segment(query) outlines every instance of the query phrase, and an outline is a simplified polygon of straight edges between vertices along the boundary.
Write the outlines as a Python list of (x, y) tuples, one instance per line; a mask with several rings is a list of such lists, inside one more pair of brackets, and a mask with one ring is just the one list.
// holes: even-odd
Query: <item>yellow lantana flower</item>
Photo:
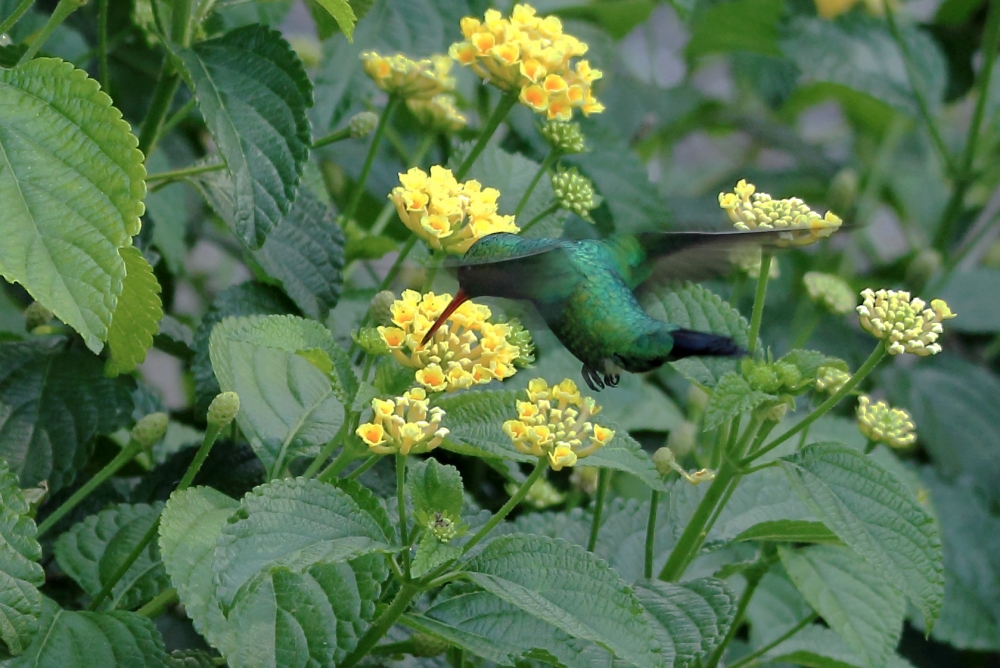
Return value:
[(823, 366), (818, 369), (815, 385), (817, 390), (834, 394), (840, 390), (851, 378), (851, 374), (843, 370), (833, 366)]
[(429, 174), (415, 167), (404, 174), (399, 174), (400, 185), (391, 191), (389, 198), (393, 203), (402, 222), (432, 248), (455, 254), (464, 254), (480, 237), (499, 232), (519, 233), (519, 229), (514, 222), (514, 216), (502, 216), (497, 213), (497, 200), (500, 193), (494, 188), (484, 188), (474, 179), (459, 184), (450, 170), (439, 166), (432, 166)]
[(550, 388), (545, 380), (539, 378), (531, 380), (527, 391), (528, 401), (517, 401), (518, 419), (505, 421), (502, 427), (518, 451), (538, 457), (548, 456), (551, 468), (557, 471), (567, 466), (572, 467), (578, 460), (586, 457), (611, 441), (615, 435), (614, 431), (589, 420), (601, 410), (592, 397), (581, 397), (575, 383), (569, 378)]
[(865, 289), (861, 294), (864, 303), (856, 308), (863, 329), (886, 342), (887, 351), (892, 355), (910, 353), (923, 357), (941, 352), (941, 347), (937, 342), (938, 336), (943, 332), (942, 321), (956, 317), (943, 300), (932, 300), (929, 309), (921, 298), (911, 298), (910, 292), (902, 291)]
[(452, 299), (451, 295), (422, 294), (408, 289), (390, 308), (394, 327), (379, 326), (378, 331), (394, 358), (404, 366), (417, 369), (414, 380), (431, 391), (453, 391), (510, 377), (516, 372), (514, 362), (520, 357), (520, 348), (506, 339), (511, 332), (510, 324), (488, 322), (492, 314), (488, 307), (468, 301), (451, 314), (425, 346), (420, 347), (421, 340)]
[(437, 447), (450, 430), (439, 426), (445, 415), (444, 410), (437, 407), (429, 408), (425, 390), (421, 388), (412, 388), (396, 399), (382, 400), (374, 397), (371, 403), (374, 414), (372, 422), (362, 424), (357, 428), (356, 433), (373, 453), (386, 455), (399, 453), (404, 455), (425, 453)]
[(754, 185), (740, 179), (732, 193), (719, 193), (719, 206), (726, 210), (735, 227), (740, 230), (765, 229), (788, 229), (787, 236), (781, 234), (786, 246), (803, 246), (829, 236), (841, 226), (842, 220), (830, 211), (821, 217), (798, 198), (775, 200), (767, 193), (757, 193)]
[(514, 5), (510, 19), (506, 19), (496, 10), (487, 10), (483, 21), (470, 17), (462, 18), (461, 25), (464, 40), (451, 45), (449, 53), (459, 63), (472, 69), (479, 77), (505, 91), (520, 90), (519, 99), (526, 106), (550, 119), (571, 120), (574, 109), (579, 109), (586, 115), (603, 112), (604, 108), (593, 96), (591, 84), (603, 75), (599, 70), (592, 69), (586, 59), (573, 63), (572, 59), (586, 54), (587, 45), (574, 37), (563, 33), (560, 20), (552, 16), (543, 18), (536, 15), (536, 9), (526, 4)]
[(436, 55), (426, 59), (413, 60), (401, 54), (384, 56), (372, 51), (366, 51), (361, 54), (364, 70), (380, 89), (408, 100), (429, 100), (440, 94), (453, 90), (455, 86), (455, 80), (450, 75), (452, 60), (446, 55)]
[(862, 395), (859, 399), (859, 404), (857, 409), (858, 427), (862, 434), (872, 441), (885, 443), (894, 448), (904, 448), (913, 444), (916, 440), (915, 426), (908, 412), (898, 408), (890, 408), (888, 404), (882, 401), (872, 404), (869, 397)]

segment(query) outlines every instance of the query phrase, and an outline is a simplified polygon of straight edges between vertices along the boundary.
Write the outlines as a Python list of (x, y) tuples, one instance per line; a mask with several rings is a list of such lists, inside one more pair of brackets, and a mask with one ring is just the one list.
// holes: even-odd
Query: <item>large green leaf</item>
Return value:
[[(664, 285), (650, 288), (644, 300), (651, 315), (684, 328), (730, 336), (740, 347), (748, 346), (749, 324), (736, 309), (708, 290), (696, 284), (686, 282), (682, 285)], [(732, 358), (718, 357), (690, 357), (670, 363), (674, 368), (691, 381), (712, 389), (726, 372), (738, 371), (738, 361)]]
[(464, 503), (464, 491), (461, 475), (456, 467), (440, 464), (433, 456), (424, 460), (410, 463), (407, 467), (406, 484), (415, 512), (430, 515), (435, 512), (445, 513), (454, 519), (460, 516)]
[[(95, 596), (112, 577), (159, 516), (162, 505), (132, 504), (120, 504), (88, 517), (60, 536), (54, 547), (55, 556), (60, 568), (91, 596)], [(170, 581), (163, 567), (156, 544), (149, 544), (115, 586), (106, 602), (110, 609), (120, 608), (133, 609), (145, 603), (170, 586)]]
[(713, 391), (705, 411), (704, 417), (703, 430), (707, 431), (722, 425), (726, 421), (740, 414), (749, 412), (769, 399), (777, 399), (777, 397), (751, 388), (748, 382), (739, 373), (731, 372), (724, 375), (719, 381)]
[(0, 228), (4, 240), (0, 247), (0, 271), (6, 280), (23, 284), (27, 291), (61, 320), (80, 333), (91, 351), (100, 352), (107, 335), (127, 270), (119, 251), (139, 231), (145, 191), (143, 156), (137, 149), (137, 140), (108, 95), (84, 71), (58, 59), (38, 58), (12, 69), (0, 69), (0, 201), (4, 202), (4, 214)]
[(611, 442), (600, 448), (587, 458), (577, 464), (584, 466), (594, 466), (616, 470), (632, 474), (641, 480), (652, 489), (660, 491), (668, 491), (668, 487), (663, 477), (655, 467), (649, 454), (624, 429), (618, 428), (613, 424), (606, 424), (610, 428), (615, 429), (616, 433)]
[(278, 32), (258, 24), (233, 30), (219, 38), (205, 41), (177, 53), (207, 124), (233, 178), (235, 207), (234, 219), (239, 236), (252, 248), (260, 248), (270, 232), (291, 209), (309, 151), (311, 136), (306, 111), (312, 103), (312, 87), (300, 60)]
[(872, 567), (849, 548), (840, 546), (812, 546), (797, 551), (783, 547), (778, 549), (782, 562), (791, 578), (805, 598), (827, 623), (864, 661), (864, 665), (876, 668), (883, 665), (899, 641), (906, 604), (905, 598), (899, 590), (886, 582)]
[(0, 456), (8, 462), (24, 486), (34, 486), (47, 479), (51, 491), (55, 492), (71, 482), (89, 456), (91, 439), (98, 433), (110, 433), (130, 423), (133, 404), (130, 390), (134, 382), (130, 378), (110, 379), (105, 376), (99, 359), (81, 350), (65, 349), (65, 341), (59, 337), (29, 341), (0, 343)]
[(333, 17), (337, 24), (349, 40), (352, 38), (354, 27), (357, 21), (357, 18), (348, 0), (312, 0), (324, 9)]
[(643, 614), (643, 609), (627, 585), (604, 563), (578, 546), (540, 536), (516, 534), (498, 538), (465, 565), (469, 580), (533, 617), (543, 620), (576, 638), (597, 643), (636, 666), (658, 666), (664, 663), (663, 650)]
[(1000, 269), (974, 268), (969, 270), (953, 273), (941, 293), (941, 297), (957, 315), (954, 320), (949, 321), (948, 328), (973, 333), (988, 333), (1000, 331), (1000, 310), (996, 305), (996, 295), (1000, 293)]
[(126, 274), (107, 337), (111, 357), (107, 369), (110, 376), (132, 371), (145, 360), (147, 350), (153, 345), (153, 337), (158, 331), (163, 314), (159, 284), (154, 275), (152, 268), (139, 250), (133, 247), (124, 247), (118, 250), (125, 263)]
[(43, 605), (43, 614), (34, 641), (23, 655), (5, 664), (11, 668), (134, 668), (167, 668), (165, 648), (159, 632), (151, 620), (131, 612), (122, 611), (108, 612), (75, 612), (62, 609), (51, 599), (45, 598)]
[(693, 23), (691, 38), (686, 47), (686, 56), (691, 59), (711, 53), (746, 52), (770, 56), (781, 56), (781, 51), (778, 46), (778, 24), (784, 9), (783, 3), (778, 0), (737, 0), (713, 5), (699, 15)]
[(932, 517), (917, 501), (913, 493), (897, 478), (861, 452), (838, 443), (822, 443), (809, 446), (780, 462), (793, 488), (815, 515), (846, 544), (852, 548), (892, 585), (906, 594), (923, 613), (929, 627), (940, 611), (944, 595), (943, 562), (940, 539)]
[(37, 542), (35, 522), (29, 517), (30, 507), (25, 500), (18, 486), (18, 480), (4, 460), (0, 459), (0, 635), (11, 654), (19, 654), (25, 650), (38, 628), (38, 621), (42, 613), (42, 596), (38, 589), (45, 583), (45, 574), (39, 562), (42, 556), (41, 545)]
[[(218, 585), (217, 596), (225, 607), (232, 606), (243, 587), (260, 573), (280, 567), (301, 574), (315, 564), (327, 564), (343, 562), (368, 553), (388, 550), (391, 539), (375, 519), (361, 508), (346, 492), (315, 480), (299, 478), (278, 480), (258, 487), (243, 499), (240, 511), (223, 529), (215, 561)], [(320, 579), (325, 576), (313, 574)]]
[(508, 459), (527, 462), (536, 460), (533, 456), (521, 453), (515, 449), (511, 440), (502, 430), (503, 421), (516, 418), (515, 402), (519, 396), (515, 391), (487, 391), (469, 392), (443, 397), (433, 403), (445, 411), (444, 423), (450, 431), (440, 447), (459, 454), (498, 459)]
[(237, 423), (264, 464), (275, 475), (296, 456), (317, 454), (317, 448), (332, 440), (344, 420), (344, 403), (335, 391), (329, 375), (299, 352), (322, 355), (332, 368), (328, 353), (337, 348), (330, 333), (319, 323), (290, 316), (251, 316), (240, 318), (227, 318), (213, 328), (210, 343), (212, 365), (222, 390), (238, 392), (241, 402)]
[(832, 630), (818, 625), (810, 625), (768, 651), (762, 658), (781, 664), (786, 663), (813, 668), (865, 668), (868, 664), (847, 646), (845, 642)]
[(772, 565), (759, 583), (746, 609), (745, 617), (750, 627), (749, 639), (751, 648), (757, 649), (770, 643), (788, 632), (803, 620), (815, 614), (812, 609), (788, 577), (781, 563)]

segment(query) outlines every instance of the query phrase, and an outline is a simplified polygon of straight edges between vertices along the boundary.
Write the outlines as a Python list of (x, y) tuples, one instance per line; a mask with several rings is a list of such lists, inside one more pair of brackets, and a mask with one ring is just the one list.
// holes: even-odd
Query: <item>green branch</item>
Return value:
[(762, 251), (761, 259), (759, 267), (759, 273), (752, 310), (748, 342), (748, 348), (751, 355), (755, 352), (758, 339), (766, 293), (772, 257), (770, 253)]
[(475, 161), (482, 152), (500, 124), (518, 100), (518, 91), (512, 90), (503, 95), (482, 130), (475, 145), (466, 156), (455, 174), (456, 180), (461, 181), (468, 173)]
[(655, 536), (657, 517), (657, 510), (660, 499), (660, 492), (656, 490), (651, 490), (650, 508), (647, 523), (644, 558), (644, 577), (648, 579), (652, 578), (654, 556)]
[(521, 214), (528, 202), (531, 195), (541, 178), (560, 157), (561, 152), (556, 149), (552, 149), (546, 156), (536, 172), (516, 207), (513, 214), (516, 219)]
[(367, 153), (364, 165), (355, 186), (350, 199), (343, 213), (345, 220), (349, 221), (353, 218), (365, 190), (365, 186), (386, 128), (401, 100), (398, 96), (391, 94), (385, 107), (384, 107)]
[(610, 469), (604, 468), (600, 468), (599, 473), (598, 484), (587, 550), (593, 552), (596, 546), (602, 519), (604, 507), (610, 480)]

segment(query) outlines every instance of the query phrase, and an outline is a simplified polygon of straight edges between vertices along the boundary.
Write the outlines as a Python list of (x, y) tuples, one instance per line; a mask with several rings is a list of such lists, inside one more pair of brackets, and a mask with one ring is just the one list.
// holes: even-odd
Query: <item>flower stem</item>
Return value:
[(411, 583), (404, 583), (389, 606), (360, 639), (353, 652), (338, 664), (338, 668), (352, 668), (360, 662), (384, 636), (406, 610), (413, 599), (422, 590)]
[(532, 193), (543, 174), (547, 172), (560, 156), (561, 152), (556, 149), (551, 149), (542, 162), (521, 198), (513, 214), (515, 218), (521, 214), (527, 204)]
[(397, 491), (397, 496), (400, 540), (403, 546), (403, 550), (402, 554), (404, 577), (405, 581), (409, 581), (410, 577), (410, 547), (408, 537), (405, 498), (405, 482), (406, 456), (398, 452), (395, 456)]
[(160, 615), (165, 608), (179, 600), (178, 592), (175, 588), (171, 587), (164, 590), (151, 600), (136, 611), (136, 614), (148, 618), (154, 618)]
[(370, 455), (367, 459), (347, 476), (345, 477), (349, 480), (353, 480), (358, 478), (365, 472), (374, 466), (381, 459), (381, 455)]
[(348, 203), (343, 212), (344, 218), (348, 221), (353, 218), (365, 189), (365, 185), (375, 159), (382, 138), (394, 112), (401, 100), (398, 96), (390, 95), (387, 103), (383, 110), (369, 148), (363, 167)]
[(602, 520), (604, 506), (607, 494), (610, 478), (610, 469), (604, 468), (600, 468), (599, 474), (596, 497), (595, 501), (590, 534), (587, 548), (591, 553), (595, 549)]
[(314, 141), (311, 148), (315, 149), (350, 138), (351, 136), (351, 129), (348, 125), (342, 128), (334, 131)]
[(455, 174), (456, 180), (462, 181), (501, 123), (518, 100), (518, 91), (512, 90), (504, 94), (484, 126), (476, 143), (465, 158)]
[(160, 134), (160, 131), (180, 81), (180, 75), (176, 70), (170, 57), (165, 57), (161, 69), (146, 116), (143, 121), (138, 143), (138, 149), (146, 156), (150, 155)]
[(704, 668), (715, 668), (719, 663), (724, 653), (735, 636), (737, 631), (742, 623), (748, 605), (755, 591), (768, 569), (768, 562), (759, 562), (745, 572), (746, 584), (738, 602), (735, 615), (725, 637), (712, 654), (706, 664)]
[(490, 518), (466, 543), (463, 547), (463, 554), (467, 553), (473, 547), (484, 538), (522, 501), (536, 481), (541, 478), (547, 466), (547, 461), (544, 456), (539, 458), (535, 468), (514, 494), (501, 509)]
[[(315, 475), (330, 456), (337, 445), (343, 442), (345, 433), (349, 425), (349, 416), (345, 416), (343, 423), (334, 436), (323, 448), (302, 474), (303, 477), (310, 478)], [(344, 446), (334, 462), (334, 464), (346, 456), (347, 448)]]
[(559, 209), (559, 203), (554, 201), (551, 205), (537, 215), (523, 227), (521, 229), (521, 234), (525, 233), (528, 230), (540, 221), (553, 213)]
[(0, 34), (7, 33), (17, 22), (31, 7), (34, 3), (34, 0), (23, 0), (14, 10), (0, 25)]
[(98, 9), (98, 23), (97, 27), (99, 71), (99, 80), (102, 90), (110, 95), (110, 79), (108, 65), (108, 49), (107, 28), (109, 0), (99, 0)]
[(29, 47), (18, 61), (18, 65), (29, 62), (37, 53), (54, 31), (75, 11), (85, 4), (87, 0), (60, 0), (41, 30), (37, 32)]
[(788, 639), (810, 624), (818, 618), (818, 613), (811, 613), (805, 617), (787, 631), (770, 642), (751, 653), (728, 665), (727, 668), (744, 668), (745, 666), (752, 665), (762, 656)]
[(226, 163), (220, 163), (205, 165), (197, 165), (174, 170), (156, 173), (147, 175), (145, 180), (148, 182), (155, 181), (171, 182), (180, 180), (187, 177), (204, 173), (209, 172), (222, 170), (226, 168)]
[(660, 496), (660, 492), (656, 490), (652, 490), (647, 524), (645, 546), (644, 573), (645, 578), (650, 579), (652, 576), (654, 556), (655, 534), (657, 518), (657, 513)]
[(749, 353), (753, 354), (756, 348), (758, 339), (766, 293), (769, 273), (772, 257), (770, 253), (766, 252), (762, 252), (756, 289), (751, 318), (748, 342)]
[(831, 409), (853, 390), (878, 364), (887, 353), (884, 341), (879, 341), (878, 345), (865, 362), (845, 384), (804, 419), (796, 425), (759, 450), (752, 452), (740, 462), (741, 466), (750, 463), (773, 449), (790, 438), (806, 429)]
[[(396, 259), (380, 285), (377, 292), (385, 291), (401, 270), (405, 260), (414, 247), (418, 239), (415, 235), (411, 235), (401, 248)], [(358, 327), (361, 328), (367, 326), (371, 320), (371, 312), (369, 308)], [(358, 345), (356, 341), (353, 340), (348, 352), (349, 357), (352, 356), (357, 349)]]

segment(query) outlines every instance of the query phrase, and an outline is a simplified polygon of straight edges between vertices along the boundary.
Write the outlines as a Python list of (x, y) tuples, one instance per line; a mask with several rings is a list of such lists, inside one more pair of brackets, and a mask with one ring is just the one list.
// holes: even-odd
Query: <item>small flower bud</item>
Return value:
[(566, 155), (582, 153), (587, 151), (584, 138), (578, 123), (553, 120), (548, 122), (541, 128), (541, 133), (548, 145), (562, 154)]
[(776, 392), (782, 387), (782, 381), (777, 372), (774, 364), (770, 364), (766, 362), (757, 362), (749, 358), (745, 358), (742, 363), (742, 370), (744, 377), (747, 381), (752, 389), (771, 394)]
[(793, 364), (779, 360), (774, 363), (774, 367), (781, 383), (782, 388), (789, 389), (798, 386), (802, 379), (801, 371)]
[(352, 335), (355, 341), (364, 352), (374, 356), (388, 354), (389, 348), (379, 332), (376, 328), (363, 328)]
[(166, 431), (168, 424), (168, 416), (162, 412), (148, 414), (138, 421), (131, 431), (131, 437), (145, 449), (149, 449), (163, 437)]
[(369, 111), (363, 111), (353, 116), (348, 122), (348, 128), (352, 139), (359, 139), (366, 136), (375, 130), (380, 119), (376, 113)]
[(417, 633), (410, 637), (411, 648), (410, 655), (417, 657), (433, 657), (444, 653), (451, 645), (446, 641), (431, 635), (423, 633)]
[(668, 436), (666, 446), (679, 457), (684, 457), (693, 450), (696, 444), (698, 430), (697, 426), (692, 422), (685, 420), (671, 430)]
[(235, 417), (240, 409), (240, 399), (236, 392), (229, 391), (220, 393), (214, 398), (209, 407), (207, 415), (207, 420), (209, 425), (216, 426), (220, 428), (229, 424)]
[(790, 395), (781, 395), (778, 402), (772, 404), (764, 409), (762, 414), (765, 420), (773, 422), (779, 422), (783, 419), (790, 409), (794, 411), (795, 405), (794, 398)]
[(654, 465), (661, 476), (667, 476), (672, 470), (676, 470), (678, 466), (676, 462), (676, 458), (670, 447), (661, 447), (654, 452), (652, 459)]
[(893, 448), (905, 448), (915, 443), (917, 436), (914, 423), (906, 409), (892, 408), (886, 403), (882, 401), (872, 404), (868, 396), (862, 395), (859, 399), (857, 411), (858, 428), (863, 435), (872, 441), (885, 443)]
[(905, 279), (907, 283), (918, 285), (923, 285), (940, 269), (942, 262), (941, 254), (936, 250), (932, 248), (927, 248), (920, 251), (907, 267)]
[(575, 168), (555, 173), (551, 178), (553, 194), (560, 207), (575, 213), (588, 221), (590, 212), (600, 204), (600, 197), (595, 194), (591, 181), (577, 172)]
[(591, 466), (575, 467), (570, 477), (570, 482), (574, 488), (590, 496), (596, 494), (598, 486), (600, 468)]
[(817, 377), (815, 386), (817, 390), (833, 394), (839, 391), (851, 378), (851, 374), (848, 372), (833, 366), (822, 366), (817, 371)]
[(376, 324), (388, 327), (393, 326), (392, 306), (396, 299), (395, 295), (390, 290), (383, 290), (375, 295), (370, 302), (370, 311), (372, 319)]
[(29, 305), (24, 311), (25, 323), (25, 327), (26, 331), (31, 332), (36, 328), (47, 324), (53, 316), (52, 312), (37, 301)]
[(455, 521), (440, 512), (434, 512), (433, 516), (427, 525), (427, 529), (434, 535), (437, 540), (443, 543), (447, 543), (452, 539), (459, 535), (459, 528)]
[(861, 294), (864, 303), (857, 307), (861, 327), (883, 341), (889, 354), (894, 355), (905, 353), (927, 356), (941, 352), (941, 347), (937, 340), (943, 330), (942, 321), (956, 317), (945, 302), (939, 299), (932, 300), (929, 307), (921, 298), (911, 298), (910, 292), (902, 291), (865, 289)]
[(828, 192), (827, 199), (831, 209), (845, 212), (849, 212), (854, 205), (859, 189), (859, 178), (857, 172), (851, 168), (844, 168), (837, 173), (832, 180)]

